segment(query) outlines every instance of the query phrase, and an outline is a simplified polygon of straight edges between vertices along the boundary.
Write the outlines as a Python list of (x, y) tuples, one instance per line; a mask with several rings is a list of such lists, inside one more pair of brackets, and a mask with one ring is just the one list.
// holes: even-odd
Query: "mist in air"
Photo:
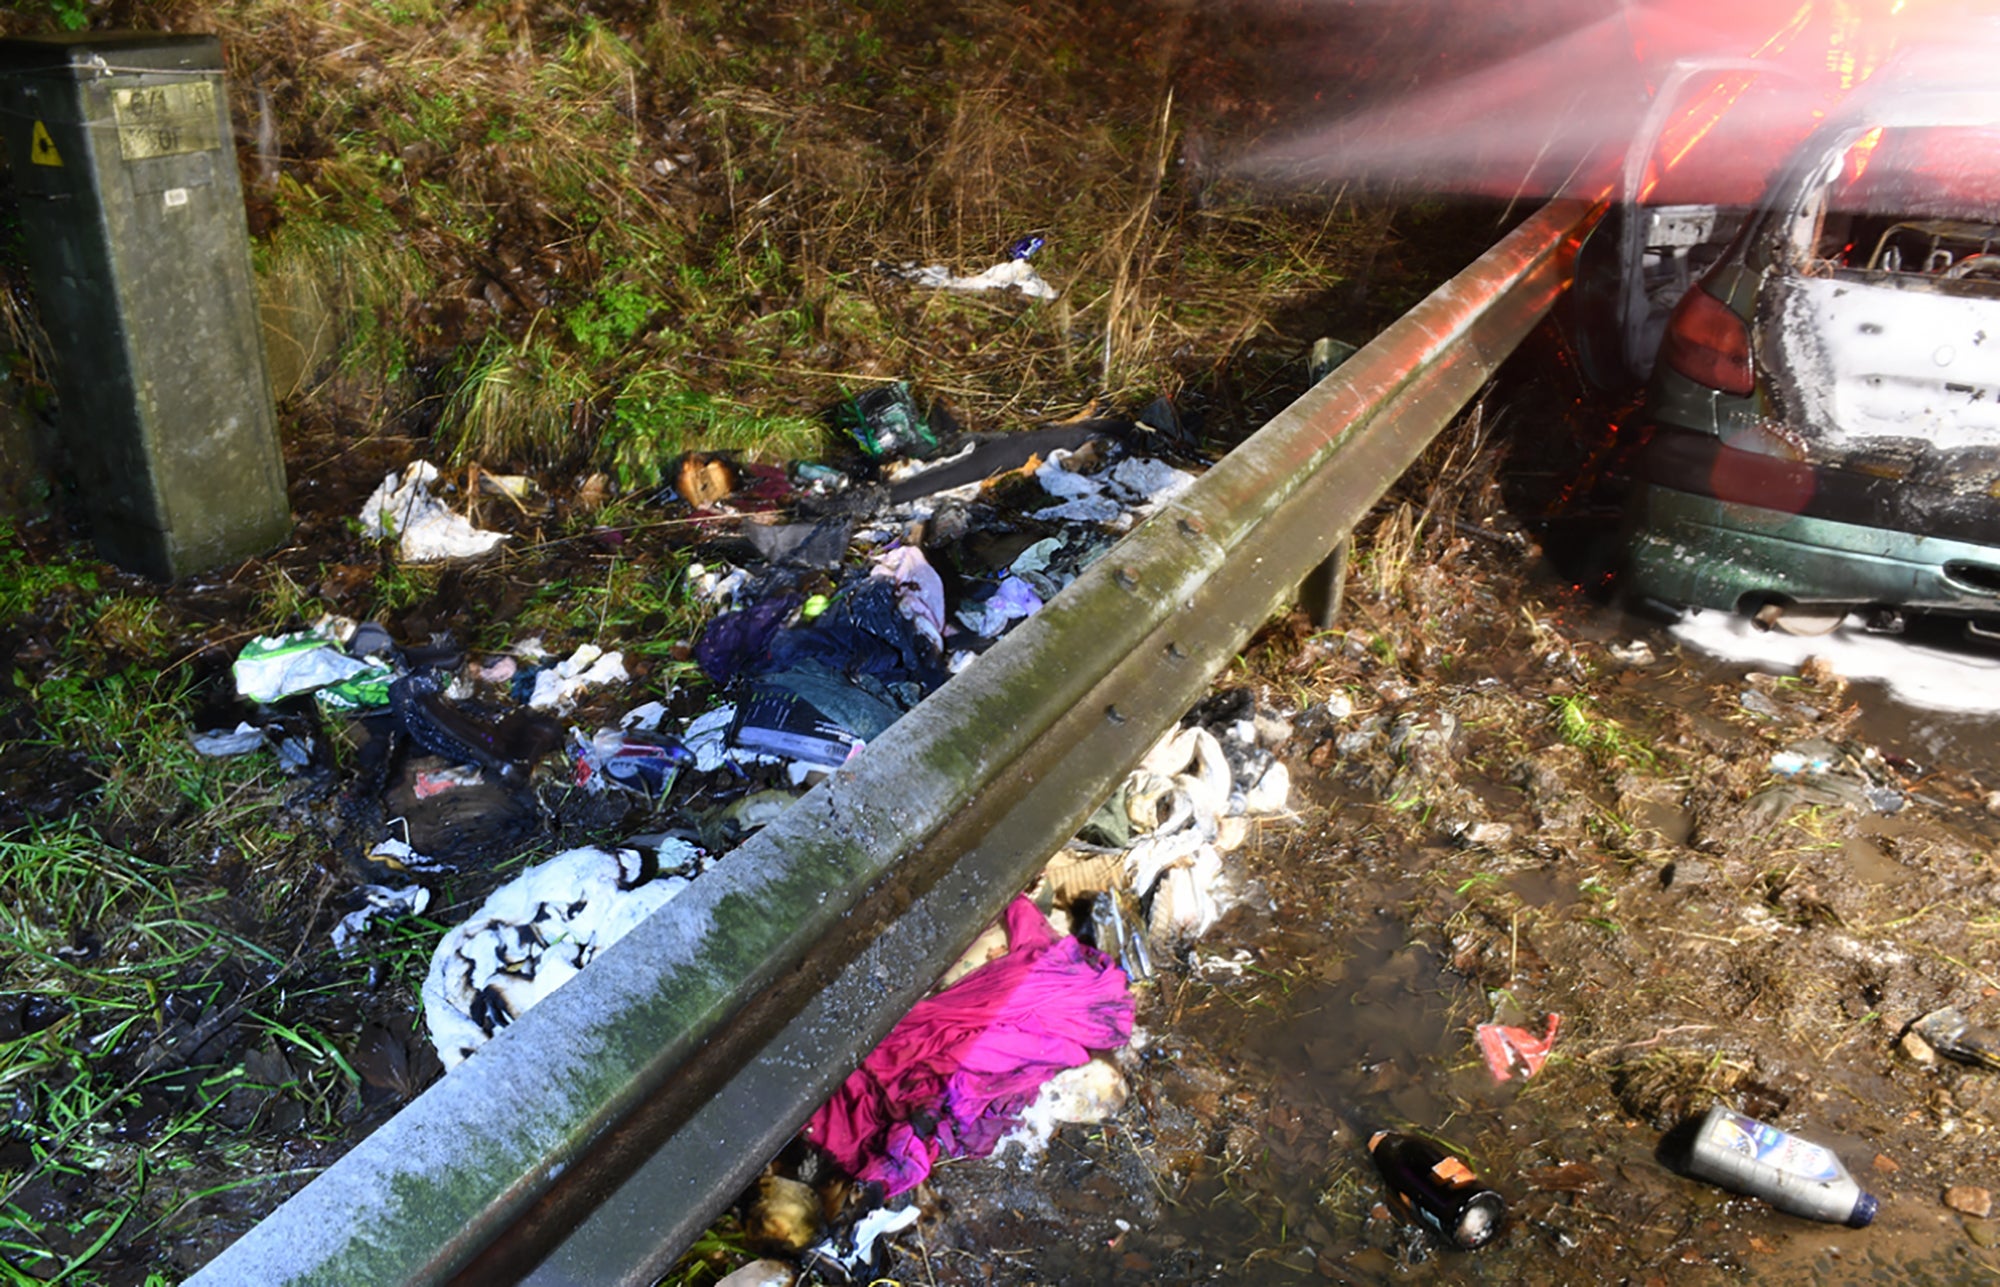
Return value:
[(1247, 157), (1241, 168), (1266, 178), (1372, 184), (1395, 189), (1519, 198), (1614, 192), (1634, 138), (1657, 134), (1646, 171), (1653, 201), (1752, 202), (1793, 145), (1901, 48), (1994, 43), (1977, 4), (1948, 7), (1916, 0), (1571, 0), (1504, 4), (1483, 0), (1320, 0), (1305, 8), (1292, 75), (1310, 75), (1313, 41), (1339, 41), (1342, 65), (1362, 72), (1319, 87), (1326, 117)]

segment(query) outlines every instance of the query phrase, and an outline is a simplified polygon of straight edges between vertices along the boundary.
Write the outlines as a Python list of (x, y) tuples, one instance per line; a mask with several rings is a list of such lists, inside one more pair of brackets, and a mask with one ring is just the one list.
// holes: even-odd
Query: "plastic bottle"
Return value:
[(1872, 1222), (1878, 1201), (1861, 1188), (1830, 1150), (1718, 1105), (1710, 1110), (1694, 1138), (1688, 1163), (1689, 1174), (1759, 1198), (1784, 1211), (1808, 1218), (1860, 1228)]
[(1420, 1137), (1381, 1130), (1370, 1138), (1368, 1148), (1392, 1195), (1393, 1205), (1452, 1245), (1469, 1251), (1484, 1245), (1498, 1232), (1505, 1212), (1505, 1199), (1485, 1186), (1461, 1158)]

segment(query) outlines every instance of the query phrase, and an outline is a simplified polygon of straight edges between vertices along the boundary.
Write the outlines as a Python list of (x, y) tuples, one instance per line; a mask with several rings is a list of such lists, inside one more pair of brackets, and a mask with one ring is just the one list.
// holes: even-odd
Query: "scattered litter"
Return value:
[(1956, 1007), (1948, 1007), (1923, 1015), (1910, 1028), (1933, 1050), (1957, 1061), (1994, 1070), (2000, 1070), (2000, 1033), (1973, 1023)]
[(432, 874), (445, 874), (454, 869), (448, 864), (441, 863), (415, 850), (406, 839), (391, 837), (378, 842), (367, 855), (369, 861), (399, 873)]
[(666, 717), (667, 709), (663, 703), (657, 700), (643, 703), (630, 709), (620, 718), (620, 727), (626, 730), (648, 733), (657, 731)]
[(477, 487), (482, 494), (500, 497), (510, 501), (523, 512), (527, 512), (527, 505), (538, 498), (540, 494), (539, 486), (533, 478), (525, 475), (503, 475), (477, 470)]
[(1131, 1093), (1124, 1075), (1113, 1062), (1100, 1056), (1076, 1067), (1063, 1070), (1045, 1082), (1031, 1103), (1021, 1112), (1019, 1125), (1003, 1137), (995, 1147), (995, 1157), (1004, 1154), (1010, 1145), (1020, 1148), (1024, 1167), (1043, 1155), (1057, 1128), (1066, 1124), (1088, 1125), (1103, 1122), (1121, 1110)]
[(1198, 976), (1207, 978), (1220, 977), (1243, 978), (1246, 970), (1255, 964), (1255, 956), (1246, 949), (1238, 948), (1227, 957), (1211, 952), (1202, 952), (1191, 955), (1189, 963), (1191, 972)]
[(688, 583), (698, 601), (710, 604), (731, 605), (741, 593), (749, 580), (747, 571), (739, 568), (710, 569), (701, 564), (691, 564), (687, 571)]
[(1464, 1160), (1423, 1136), (1379, 1130), (1368, 1141), (1369, 1151), (1390, 1192), (1391, 1205), (1405, 1220), (1421, 1225), (1449, 1245), (1472, 1251), (1488, 1243), (1499, 1231), (1505, 1215), (1505, 1199), (1484, 1185)]
[(649, 799), (659, 800), (671, 792), (681, 770), (695, 764), (696, 757), (682, 742), (670, 736), (659, 737), (607, 728), (584, 740), (579, 733), (576, 754), (576, 784), (593, 793), (612, 787), (624, 788)]
[(863, 748), (862, 740), (826, 716), (810, 702), (788, 691), (760, 691), (739, 706), (728, 734), (729, 744), (756, 756), (798, 761), (827, 768), (843, 765)]
[(263, 730), (247, 722), (240, 722), (235, 729), (195, 732), (190, 733), (190, 741), (197, 753), (214, 758), (228, 758), (242, 755), (265, 746), (266, 739)]
[(510, 684), (517, 672), (518, 663), (513, 656), (500, 656), (483, 665), (472, 667), (471, 676), (480, 682), (504, 686)]
[(688, 879), (673, 875), (643, 881), (644, 864), (638, 850), (582, 847), (556, 855), (494, 891), (471, 917), (443, 937), (436, 950), (423, 988), (424, 1011), (431, 1038), (446, 1069), (454, 1067), (504, 1027), (586, 966), (595, 956), (688, 886)]
[(422, 914), (428, 907), (431, 895), (429, 890), (419, 885), (398, 889), (373, 884), (361, 886), (357, 892), (365, 899), (362, 906), (344, 916), (332, 932), (332, 941), (337, 954), (342, 957), (350, 955), (359, 940), (377, 919), (394, 919), (404, 916)]
[(857, 1180), (881, 1183), (891, 1198), (922, 1182), (939, 1156), (985, 1156), (1015, 1124), (1020, 1110), (1051, 1076), (1088, 1061), (1093, 1051), (1121, 1047), (1132, 1032), (1133, 1004), (1126, 978), (1107, 958), (1070, 936), (1056, 937), (1043, 914), (1026, 898), (1017, 897), (1006, 910), (1009, 953), (917, 1004), (809, 1122), (804, 1132)]
[(475, 557), (488, 553), (507, 538), (505, 534), (476, 528), (469, 520), (451, 510), (430, 491), (441, 474), (430, 462), (418, 461), (409, 465), (400, 476), (391, 471), (363, 506), (358, 517), (365, 535), (375, 539), (397, 539), (400, 558), (413, 563)]
[(587, 689), (630, 679), (623, 665), (623, 654), (618, 651), (607, 652), (594, 644), (583, 644), (568, 659), (537, 673), (528, 705), (535, 710), (568, 710)]
[(945, 615), (945, 598), (942, 580), (926, 559), (921, 549), (912, 545), (901, 545), (876, 555), (870, 575), (888, 580), (896, 587), (897, 607), (934, 649), (942, 650)]
[(1550, 1053), (1560, 1025), (1561, 1015), (1552, 1012), (1547, 1015), (1545, 1032), (1539, 1037), (1525, 1028), (1491, 1023), (1478, 1025), (1475, 1033), (1477, 1043), (1496, 1082), (1506, 1082), (1518, 1074), (1524, 1081), (1540, 1072)]
[(1175, 729), (1157, 743), (1126, 782), (1127, 813), (1138, 837), (1124, 855), (1131, 890), (1142, 899), (1150, 899), (1149, 932), (1155, 942), (1200, 936), (1212, 926), (1223, 910), (1220, 896), (1221, 858), (1216, 843), (1232, 789), (1231, 775), (1219, 741), (1204, 728), (1192, 726)]
[(429, 799), (453, 790), (473, 787), (483, 784), (485, 780), (483, 772), (475, 766), (458, 765), (441, 770), (419, 770), (415, 776), (413, 792), (417, 799)]
[(277, 636), (261, 636), (250, 641), (241, 651), (231, 667), (239, 696), (249, 700), (268, 704), (330, 685), (382, 672), (381, 668), (366, 660), (348, 655), (328, 632), (314, 629)]
[(1778, 1209), (1799, 1216), (1858, 1228), (1868, 1225), (1877, 1213), (1877, 1198), (1863, 1191), (1832, 1151), (1719, 1105), (1711, 1108), (1694, 1136), (1686, 1166), (1690, 1175), (1764, 1200)]
[(812, 522), (783, 523), (750, 519), (743, 524), (742, 534), (765, 561), (773, 565), (832, 571), (839, 568), (848, 554), (854, 523), (848, 518), (831, 518)]
[(972, 276), (956, 276), (943, 264), (923, 266), (905, 265), (897, 274), (919, 286), (967, 291), (1014, 289), (1031, 298), (1049, 301), (1057, 298), (1058, 292), (1037, 273), (1024, 256), (1004, 261)]
[(1825, 774), (1831, 772), (1834, 766), (1834, 761), (1831, 755), (1820, 753), (1808, 755), (1796, 749), (1776, 751), (1771, 755), (1769, 763), (1772, 772), (1785, 776), (1796, 776), (1802, 774)]
[(743, 1235), (750, 1246), (758, 1250), (788, 1255), (802, 1254), (820, 1237), (825, 1227), (825, 1216), (819, 1195), (812, 1186), (794, 1178), (776, 1174), (765, 1174), (758, 1178), (742, 1216)]
[(1643, 640), (1635, 640), (1623, 645), (1613, 643), (1607, 646), (1607, 653), (1615, 660), (1630, 667), (1647, 667), (1656, 663), (1657, 658), (1650, 644)]
[(908, 383), (900, 382), (874, 387), (837, 404), (829, 414), (835, 426), (850, 437), (867, 457), (875, 460), (930, 459), (944, 451), (946, 435), (931, 423), (932, 417), (919, 407)]
[(439, 677), (428, 671), (400, 677), (388, 686), (389, 707), (399, 725), (417, 746), (455, 763), (476, 765), (511, 783), (523, 777), (524, 767), (560, 743), (560, 731), (549, 718), (518, 709), (497, 722), (482, 720), (454, 706), (440, 690)]
[(1043, 489), (1063, 503), (1032, 512), (1039, 519), (1126, 526), (1158, 504), (1174, 498), (1195, 482), (1195, 476), (1158, 460), (1144, 457), (1128, 457), (1099, 474), (1076, 473), (1064, 467), (1069, 453), (1056, 451), (1037, 469), (1035, 477)]
[(913, 1205), (899, 1209), (878, 1208), (861, 1217), (844, 1236), (832, 1236), (810, 1248), (801, 1259), (801, 1268), (808, 1278), (827, 1276), (826, 1270), (835, 1270), (838, 1275), (835, 1281), (866, 1281), (873, 1275), (862, 1272), (876, 1262), (878, 1241), (915, 1226), (921, 1214), (921, 1207)]
[(736, 1269), (716, 1282), (715, 1287), (792, 1287), (797, 1275), (797, 1269), (789, 1262), (771, 1259), (759, 1259)]
[(1027, 580), (1010, 574), (1002, 579), (989, 595), (982, 599), (975, 599), (959, 610), (955, 619), (974, 634), (984, 637), (997, 637), (1014, 621), (1026, 618), (1042, 607), (1044, 601)]

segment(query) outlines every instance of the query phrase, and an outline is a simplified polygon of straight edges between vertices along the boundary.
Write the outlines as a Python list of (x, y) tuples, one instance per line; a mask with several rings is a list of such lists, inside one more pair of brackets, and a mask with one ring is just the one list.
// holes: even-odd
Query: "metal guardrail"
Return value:
[(1279, 415), (863, 753), (375, 1132), (189, 1281), (198, 1284), (647, 1284), (662, 1274), (1080, 824), (1161, 733), (1181, 717), (1252, 633), (1286, 603), (1554, 302), (1592, 207), (1568, 200), (1545, 207)]

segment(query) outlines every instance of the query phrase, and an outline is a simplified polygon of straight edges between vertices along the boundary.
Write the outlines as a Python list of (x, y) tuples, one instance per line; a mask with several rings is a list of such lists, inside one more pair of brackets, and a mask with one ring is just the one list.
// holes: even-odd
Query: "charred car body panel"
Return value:
[(2000, 92), (1944, 93), (1905, 85), (1899, 94), (1876, 94), (1812, 136), (1714, 265), (1676, 304), (1651, 376), (1646, 408), (1652, 427), (1628, 548), (1627, 589), (1655, 603), (1742, 611), (1881, 608), (1977, 617), (2000, 616), (2000, 166)]

